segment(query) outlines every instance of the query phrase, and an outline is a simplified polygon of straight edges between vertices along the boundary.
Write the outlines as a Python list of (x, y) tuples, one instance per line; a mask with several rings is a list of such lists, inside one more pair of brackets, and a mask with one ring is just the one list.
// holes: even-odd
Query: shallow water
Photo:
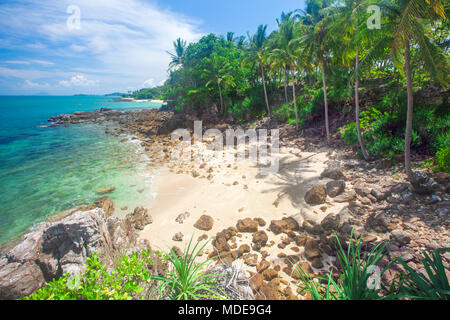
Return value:
[(0, 97), (0, 121), (2, 125), (0, 129), (0, 243), (8, 240), (26, 231), (29, 227), (53, 214), (77, 205), (91, 203), (102, 195), (95, 194), (94, 190), (111, 185), (116, 187), (115, 191), (107, 195), (115, 200), (116, 208), (128, 206), (131, 210), (142, 202), (151, 190), (152, 176), (146, 169), (147, 165), (138, 140), (130, 140), (126, 142), (119, 142), (125, 137), (117, 137), (106, 135), (104, 125), (83, 124), (57, 128), (45, 127), (50, 116), (77, 111), (91, 111), (102, 107), (120, 109), (155, 108), (161, 104), (143, 103), (112, 103), (110, 97), (84, 97)]

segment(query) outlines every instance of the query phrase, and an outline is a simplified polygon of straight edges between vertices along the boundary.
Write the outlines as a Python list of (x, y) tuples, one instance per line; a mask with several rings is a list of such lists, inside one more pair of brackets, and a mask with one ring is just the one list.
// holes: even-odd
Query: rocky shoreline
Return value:
[[(292, 156), (302, 159), (305, 153), (327, 153), (326, 167), (317, 178), (320, 182), (310, 187), (301, 199), (302, 204), (321, 217), (313, 220), (291, 216), (286, 216), (268, 220), (261, 217), (246, 217), (244, 212), (238, 221), (210, 237), (213, 243), (205, 250), (203, 258), (221, 254), (218, 264), (234, 265), (237, 261), (242, 264), (248, 275), (255, 299), (302, 299), (308, 296), (296, 296), (295, 285), (298, 280), (292, 269), (292, 262), (300, 264), (304, 270), (311, 274), (323, 274), (330, 269), (338, 269), (335, 247), (335, 234), (344, 241), (348, 241), (352, 230), (363, 242), (366, 252), (381, 241), (390, 241), (387, 246), (388, 254), (380, 264), (381, 268), (400, 256), (415, 270), (424, 271), (421, 262), (423, 250), (431, 250), (450, 246), (450, 174), (422, 172), (424, 176), (433, 177), (433, 193), (425, 195), (413, 193), (402, 170), (402, 164), (392, 160), (384, 159), (369, 163), (355, 158), (353, 151), (336, 139), (329, 145), (325, 143), (317, 130), (309, 129), (299, 136), (292, 127), (265, 119), (254, 123), (252, 128), (276, 128), (280, 130), (280, 146), (289, 149)], [(250, 125), (237, 125), (228, 119), (224, 122), (213, 115), (198, 115), (154, 110), (115, 111), (104, 109), (88, 113), (81, 112), (53, 117), (49, 121), (56, 126), (90, 122), (107, 124), (106, 133), (115, 135), (128, 134), (137, 137), (145, 149), (153, 166), (167, 166), (171, 149), (178, 143), (170, 140), (169, 133), (178, 128), (192, 129), (194, 120), (202, 120), (204, 130), (214, 127), (222, 131), (228, 128), (239, 128), (247, 129)], [(210, 165), (197, 164), (178, 167), (168, 165), (170, 171), (182, 175), (188, 175), (194, 179), (204, 179), (211, 182), (222, 173)], [(211, 230), (216, 220), (213, 214), (191, 221), (188, 212), (173, 223), (177, 224), (192, 223), (196, 229), (204, 231)], [(142, 217), (145, 208), (134, 210), (140, 218), (128, 217), (126, 223), (132, 225), (133, 230), (143, 230), (151, 219)], [(27, 259), (12, 252), (3, 257), (1, 267), (11, 263), (22, 265), (27, 265)], [(401, 267), (396, 266), (384, 275), (383, 282), (392, 279), (396, 273), (404, 271)], [(443, 256), (447, 271), (450, 261), (450, 253)], [(40, 270), (40, 278), (33, 282), (41, 284), (45, 274)], [(35, 247), (28, 246), (27, 252), (36, 252)], [(183, 239), (183, 234), (175, 235), (174, 240)], [(180, 247), (174, 246), (176, 253), (181, 251)], [(132, 246), (137, 242), (126, 240)], [(274, 211), (279, 205), (274, 201)], [(118, 239), (129, 239), (123, 235)], [(14, 292), (25, 292), (16, 288)], [(41, 261), (36, 256), (33, 261)], [(202, 239), (209, 238), (205, 234)]]

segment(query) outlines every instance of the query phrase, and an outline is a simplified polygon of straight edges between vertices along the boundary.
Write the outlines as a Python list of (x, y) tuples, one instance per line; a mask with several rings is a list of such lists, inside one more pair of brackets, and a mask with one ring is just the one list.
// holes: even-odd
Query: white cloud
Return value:
[(31, 80), (25, 80), (26, 87), (27, 86), (33, 88), (49, 88), (51, 87), (50, 84), (46, 83), (42, 84), (30, 81)]
[(155, 83), (154, 79), (151, 78), (147, 80), (141, 85), (145, 88), (150, 88), (155, 86), (154, 83)]
[(60, 80), (59, 84), (65, 87), (69, 87), (73, 86), (78, 87), (84, 87), (91, 86), (95, 85), (99, 83), (99, 80), (89, 80), (83, 75), (75, 75), (70, 78), (70, 80)]
[[(44, 2), (24, 1), (14, 4), (0, 3), (0, 33), (11, 35), (11, 39), (17, 38), (24, 39), (23, 46), (27, 43), (36, 44), (33, 53), (42, 45), (40, 61), (57, 60), (60, 67), (65, 69), (58, 72), (74, 73), (81, 69), (89, 69), (88, 75), (101, 80), (101, 87), (105, 91), (122, 89), (129, 86), (138, 87), (151, 78), (154, 84), (159, 84), (167, 78), (167, 69), (170, 59), (166, 51), (173, 51), (172, 43), (176, 38), (181, 37), (189, 42), (196, 41), (203, 35), (198, 29), (200, 22), (168, 10), (161, 9), (155, 2), (147, 2), (143, 0), (77, 0), (76, 5), (81, 9), (81, 29), (75, 30), (67, 28), (66, 22), (70, 15), (66, 13), (67, 6), (73, 4), (73, 0), (49, 0)], [(67, 80), (62, 80), (64, 84), (71, 82)], [(31, 32), (34, 39), (29, 39)]]

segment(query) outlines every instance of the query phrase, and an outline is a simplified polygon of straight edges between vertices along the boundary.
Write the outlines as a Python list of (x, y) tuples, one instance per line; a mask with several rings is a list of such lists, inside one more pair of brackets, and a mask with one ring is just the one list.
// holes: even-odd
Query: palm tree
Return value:
[(386, 22), (382, 27), (389, 31), (368, 54), (369, 58), (388, 45), (391, 50), (391, 57), (394, 64), (400, 72), (405, 74), (407, 90), (407, 114), (405, 134), (405, 168), (408, 178), (414, 189), (418, 192), (430, 192), (420, 182), (411, 169), (411, 152), (410, 148), (411, 144), (413, 109), (413, 87), (411, 71), (411, 54), (410, 49), (413, 44), (415, 50), (420, 56), (423, 62), (424, 67), (437, 83), (447, 87), (449, 69), (447, 59), (440, 48), (436, 45), (428, 35), (426, 28), (429, 23), (441, 17), (445, 20), (445, 14), (443, 1), (439, 0), (382, 0), (375, 3), (381, 7), (384, 16), (386, 16)]
[(187, 45), (186, 41), (185, 41), (180, 38), (177, 39), (177, 40), (173, 42), (174, 49), (175, 53), (167, 52), (171, 57), (171, 61), (169, 65), (169, 70), (172, 70), (176, 68), (184, 65), (186, 47)]
[(285, 73), (285, 95), (287, 92), (287, 69), (291, 73), (292, 79), (294, 109), (296, 120), (296, 130), (299, 130), (297, 105), (295, 87), (295, 75), (296, 63), (298, 60), (298, 40), (296, 36), (296, 24), (295, 17), (293, 17), (291, 13), (285, 14), (283, 13), (281, 21), (278, 21), (278, 29), (276, 33), (277, 48), (273, 49), (269, 55), (268, 59), (274, 64), (280, 64), (284, 67)]
[(260, 74), (261, 74), (264, 92), (266, 107), (269, 117), (272, 118), (272, 111), (269, 104), (266, 86), (264, 69), (263, 60), (265, 48), (266, 40), (267, 39), (266, 35), (267, 25), (259, 25), (256, 33), (252, 36), (248, 35), (249, 45), (244, 62), (245, 63), (257, 64)]
[(325, 120), (325, 124), (327, 139), (329, 143), (330, 137), (328, 110), (327, 90), (326, 77), (326, 66), (325, 62), (329, 53), (333, 40), (333, 38), (328, 35), (328, 19), (325, 18), (321, 12), (322, 9), (327, 8), (332, 1), (308, 0), (306, 14), (301, 18), (304, 26), (304, 31), (305, 35), (300, 39), (304, 54), (307, 60), (314, 61), (318, 65), (321, 71), (324, 98)]
[(223, 57), (219, 56), (216, 52), (213, 52), (209, 58), (207, 58), (207, 66), (202, 72), (202, 78), (208, 80), (205, 87), (209, 87), (214, 84), (217, 86), (219, 92), (220, 106), (220, 112), (223, 116), (226, 111), (226, 107), (224, 103), (223, 94), (223, 90), (229, 87), (235, 87), (235, 81), (232, 74), (232, 67), (230, 63)]
[(363, 28), (367, 24), (360, 21), (366, 21), (363, 19), (365, 10), (367, 6), (364, 4), (364, 0), (344, 0), (342, 6), (334, 6), (326, 8), (322, 12), (328, 15), (332, 18), (332, 26), (330, 30), (336, 37), (340, 36), (345, 44), (345, 50), (340, 51), (341, 59), (344, 60), (354, 56), (355, 66), (354, 70), (355, 110), (356, 128), (361, 151), (363, 156), (366, 161), (370, 161), (370, 156), (367, 151), (364, 141), (362, 137), (360, 122), (359, 87), (359, 72), (360, 52), (365, 40), (363, 36), (367, 36), (368, 30)]
[(234, 42), (235, 38), (234, 37), (234, 32), (227, 32), (226, 40), (229, 42)]

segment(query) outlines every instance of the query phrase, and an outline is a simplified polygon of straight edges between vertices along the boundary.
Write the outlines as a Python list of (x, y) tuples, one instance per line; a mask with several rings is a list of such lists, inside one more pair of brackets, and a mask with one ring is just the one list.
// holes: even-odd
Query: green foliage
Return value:
[(436, 170), (439, 171), (443, 171), (449, 173), (450, 173), (450, 145), (444, 147), (437, 152), (436, 155)]
[(81, 275), (71, 277), (66, 273), (58, 279), (55, 279), (32, 295), (24, 299), (27, 300), (130, 300), (137, 297), (142, 291), (151, 281), (151, 275), (148, 269), (153, 263), (149, 256), (151, 250), (147, 250), (140, 253), (134, 253), (129, 256), (123, 256), (114, 270), (108, 271), (106, 267), (98, 257), (96, 253), (87, 259), (86, 271)]
[(381, 296), (380, 292), (382, 288), (376, 288), (376, 282), (371, 283), (371, 276), (375, 276), (381, 278), (386, 269), (377, 274), (373, 271), (375, 267), (386, 254), (386, 242), (382, 242), (373, 247), (369, 252), (363, 253), (362, 248), (362, 241), (353, 237), (353, 231), (352, 231), (347, 250), (344, 249), (338, 237), (336, 236), (336, 244), (337, 256), (340, 267), (341, 275), (335, 281), (331, 272), (324, 276), (313, 277), (308, 274), (297, 265), (295, 270), (301, 281), (299, 285), (301, 292), (309, 291), (314, 300), (376, 300), (389, 298), (391, 295)]
[(159, 86), (161, 87), (148, 88), (144, 88), (136, 91), (131, 94), (132, 97), (138, 100), (151, 99), (156, 99), (154, 100), (160, 99), (162, 92), (163, 87)]
[(398, 286), (398, 297), (408, 298), (416, 300), (450, 300), (450, 285), (442, 259), (441, 253), (450, 252), (450, 248), (443, 248), (432, 251), (431, 257), (426, 251), (423, 251), (423, 257), (422, 262), (424, 266), (426, 274), (421, 273), (414, 270), (404, 261), (400, 257), (398, 260), (405, 269), (407, 273), (401, 277)]
[(200, 246), (200, 240), (192, 247), (192, 237), (184, 253), (179, 257), (172, 248), (166, 255), (170, 264), (170, 268), (165, 276), (154, 276), (160, 283), (158, 288), (161, 297), (167, 296), (172, 300), (189, 300), (210, 299), (227, 299), (226, 295), (219, 287), (213, 278), (219, 276), (214, 274), (204, 274), (201, 269), (212, 259), (209, 259), (199, 264), (195, 262), (200, 252), (204, 249), (208, 242)]

